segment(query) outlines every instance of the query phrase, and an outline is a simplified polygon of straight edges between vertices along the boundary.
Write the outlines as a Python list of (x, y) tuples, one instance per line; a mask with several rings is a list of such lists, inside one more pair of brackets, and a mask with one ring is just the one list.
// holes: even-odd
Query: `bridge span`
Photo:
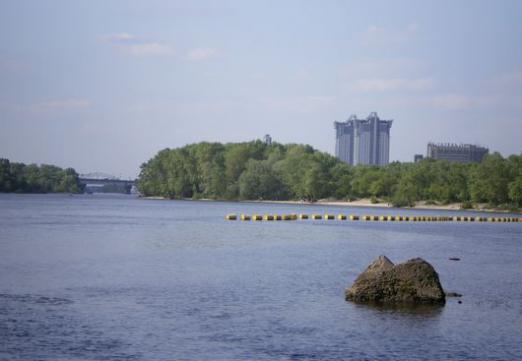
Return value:
[(113, 178), (88, 178), (80, 177), (79, 179), (81, 184), (85, 185), (85, 193), (122, 193), (129, 194), (136, 190), (136, 180), (124, 180)]

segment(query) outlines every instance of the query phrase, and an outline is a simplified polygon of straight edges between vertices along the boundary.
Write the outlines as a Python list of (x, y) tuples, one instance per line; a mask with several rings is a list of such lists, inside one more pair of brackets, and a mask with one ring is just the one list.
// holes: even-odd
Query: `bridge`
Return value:
[(107, 175), (98, 176), (98, 174), (86, 174), (84, 175), (80, 175), (79, 179), (81, 184), (85, 185), (85, 193), (123, 193), (128, 194), (132, 193), (136, 191), (136, 180), (123, 180)]

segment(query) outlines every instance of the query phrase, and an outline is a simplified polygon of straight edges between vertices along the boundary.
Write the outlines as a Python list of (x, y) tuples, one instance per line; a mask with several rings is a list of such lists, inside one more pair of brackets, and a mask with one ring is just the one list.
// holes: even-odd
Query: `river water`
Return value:
[[(397, 360), (522, 360), (522, 223), (424, 223), (325, 221), (262, 222), (224, 221), (226, 213), (328, 213), (429, 215), (435, 212), (241, 203), (144, 200), (130, 196), (108, 195), (0, 195), (0, 360)], [(394, 263), (421, 256), (435, 267), (446, 290), (464, 294), (460, 299), (450, 298), (443, 308), (410, 310), (377, 308), (353, 304), (344, 300), (344, 290), (369, 263), (380, 254), (386, 254)], [(439, 215), (452, 215), (456, 213), (439, 211)], [(448, 257), (460, 257), (461, 261), (451, 261)]]

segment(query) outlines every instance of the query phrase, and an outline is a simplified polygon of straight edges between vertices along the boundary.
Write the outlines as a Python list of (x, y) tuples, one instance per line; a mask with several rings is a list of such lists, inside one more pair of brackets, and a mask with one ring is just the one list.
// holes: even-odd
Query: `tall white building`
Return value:
[(347, 163), (353, 165), (363, 164), (364, 165), (385, 165), (389, 163), (390, 130), (393, 120), (380, 120), (376, 112), (372, 112), (366, 119), (357, 119), (356, 115), (351, 115), (348, 120), (341, 122), (334, 122), (334, 126), (336, 131), (336, 144), (335, 153), (338, 158)]

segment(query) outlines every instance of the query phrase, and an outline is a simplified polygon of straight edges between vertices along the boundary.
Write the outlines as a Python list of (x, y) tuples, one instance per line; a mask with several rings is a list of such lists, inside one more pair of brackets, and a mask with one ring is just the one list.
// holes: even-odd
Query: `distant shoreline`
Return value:
[[(380, 202), (378, 203), (372, 203), (371, 200), (366, 198), (352, 201), (326, 200), (320, 200), (313, 202), (308, 201), (286, 200), (228, 200), (200, 199), (184, 198), (178, 200), (204, 202), (226, 202), (249, 203), (278, 204), (303, 205), (329, 206), (352, 207), (359, 207), (387, 209), (430, 210), (461, 211), (468, 211), (492, 213), (522, 213), (522, 210), (509, 210), (497, 208), (488, 208), (484, 205), (478, 206), (481, 208), (475, 208), (465, 209), (461, 208), (461, 203), (452, 203), (444, 205), (432, 204), (428, 204), (424, 201), (418, 201), (414, 207), (394, 207), (389, 203)], [(168, 198), (159, 196), (149, 196), (147, 197), (139, 197), (143, 199), (154, 200), (173, 200)]]

